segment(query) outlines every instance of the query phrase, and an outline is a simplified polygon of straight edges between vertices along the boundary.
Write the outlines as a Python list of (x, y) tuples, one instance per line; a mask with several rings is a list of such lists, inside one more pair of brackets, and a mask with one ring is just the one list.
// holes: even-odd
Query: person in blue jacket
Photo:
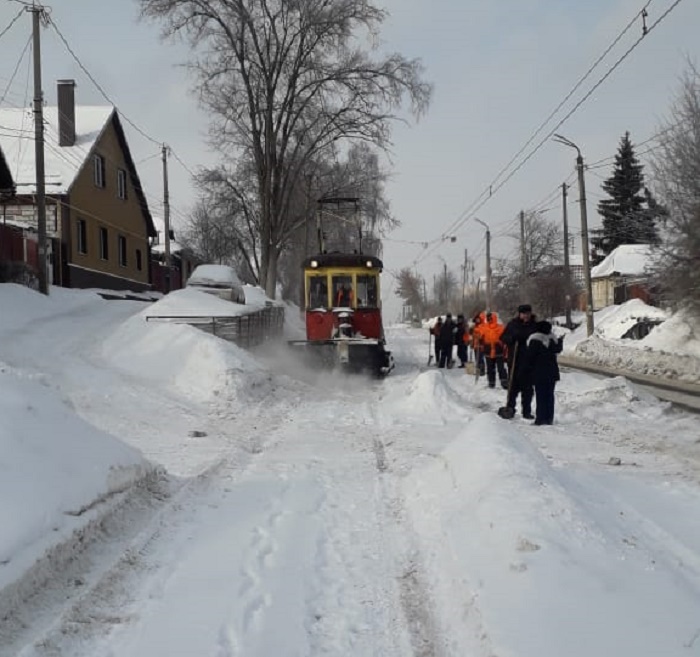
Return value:
[(553, 425), (555, 400), (554, 392), (556, 383), (560, 378), (557, 356), (562, 351), (563, 341), (563, 336), (558, 338), (552, 333), (552, 324), (546, 321), (538, 321), (535, 325), (535, 331), (527, 339), (527, 365), (535, 391), (536, 408), (534, 425)]

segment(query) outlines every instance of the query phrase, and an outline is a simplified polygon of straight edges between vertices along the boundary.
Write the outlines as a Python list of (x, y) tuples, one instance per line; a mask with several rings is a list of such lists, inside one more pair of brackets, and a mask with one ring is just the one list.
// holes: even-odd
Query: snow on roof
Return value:
[[(165, 221), (160, 217), (154, 216), (152, 215), (153, 222), (158, 235), (158, 243), (152, 246), (152, 251), (155, 253), (165, 253)], [(185, 247), (175, 239), (170, 239), (170, 250), (171, 254), (179, 253), (183, 251)], [(171, 234), (175, 234), (171, 225), (170, 229)]]
[(640, 275), (644, 273), (645, 269), (651, 261), (652, 247), (649, 245), (622, 245), (613, 250), (601, 263), (591, 269), (591, 278), (603, 278), (614, 274), (625, 275)]
[[(75, 106), (76, 141), (74, 146), (58, 146), (58, 110), (56, 106), (43, 108), (44, 123), (46, 187), (47, 194), (63, 194), (68, 191), (110, 118), (115, 110), (113, 106)], [(32, 194), (36, 192), (35, 176), (34, 121), (32, 108), (0, 108), (0, 144), (16, 184), (18, 193)]]
[(226, 265), (210, 264), (204, 264), (196, 267), (187, 282), (187, 285), (221, 287), (229, 287), (233, 285), (240, 286), (241, 283), (235, 271), (232, 267)]

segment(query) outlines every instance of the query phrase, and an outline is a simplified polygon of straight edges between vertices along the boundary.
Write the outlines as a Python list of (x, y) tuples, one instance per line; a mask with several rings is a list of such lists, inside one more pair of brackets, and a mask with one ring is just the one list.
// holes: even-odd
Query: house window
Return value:
[(85, 220), (81, 219), (77, 219), (77, 245), (78, 253), (83, 254), (87, 254), (87, 225)]
[(109, 255), (108, 232), (107, 228), (100, 227), (99, 231), (100, 239), (100, 258), (103, 260), (109, 260)]
[(142, 270), (142, 252), (139, 248), (136, 251), (136, 262), (137, 270), (140, 271)]
[(117, 169), (117, 188), (118, 198), (123, 200), (127, 199), (127, 182), (126, 171), (122, 169)]
[(125, 236), (119, 235), (118, 238), (119, 264), (120, 266), (127, 267), (127, 242)]
[(105, 188), (105, 162), (104, 158), (100, 155), (95, 154), (93, 159), (94, 167), (94, 182), (96, 187)]

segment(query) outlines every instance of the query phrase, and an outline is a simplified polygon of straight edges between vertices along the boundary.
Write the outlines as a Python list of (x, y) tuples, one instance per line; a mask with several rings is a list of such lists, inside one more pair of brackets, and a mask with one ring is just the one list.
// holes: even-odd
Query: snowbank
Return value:
[(225, 341), (189, 325), (145, 320), (155, 315), (168, 314), (179, 317), (194, 316), (200, 313), (221, 316), (221, 310), (238, 309), (237, 305), (199, 291), (184, 289), (173, 293), (127, 320), (106, 338), (102, 346), (102, 356), (116, 369), (145, 379), (195, 401), (206, 402), (224, 394), (230, 402), (238, 398), (247, 399), (264, 392), (270, 384), (270, 376), (248, 352), (231, 342)]
[(125, 489), (153, 469), (137, 451), (79, 418), (72, 409), (52, 392), (41, 378), (27, 376), (0, 365), (0, 535), (0, 590), (20, 574), (27, 554), (36, 559), (45, 549), (66, 537), (79, 522), (80, 513), (98, 500)]
[[(539, 449), (523, 436), (517, 424), (504, 422), (491, 413), (478, 415), (440, 455), (423, 457), (423, 468), (416, 468), (402, 483), (409, 515), (422, 543), (437, 616), (444, 619), (443, 635), (450, 636), (456, 645), (470, 647), (475, 653), (536, 657), (565, 653), (569, 657), (589, 657), (593, 655), (669, 655), (669, 646), (678, 646), (677, 654), (683, 651), (678, 640), (696, 626), (694, 593), (675, 574), (674, 560), (638, 549), (617, 522), (618, 508), (607, 499), (605, 489), (592, 496), (595, 486), (580, 488), (576, 477), (553, 467)], [(672, 493), (659, 488), (660, 499), (671, 502)], [(487, 645), (475, 646), (475, 636), (482, 636)]]
[(242, 316), (251, 312), (251, 308), (246, 306), (222, 299), (218, 296), (201, 291), (194, 288), (184, 288), (170, 293), (144, 310), (142, 317), (229, 317)]

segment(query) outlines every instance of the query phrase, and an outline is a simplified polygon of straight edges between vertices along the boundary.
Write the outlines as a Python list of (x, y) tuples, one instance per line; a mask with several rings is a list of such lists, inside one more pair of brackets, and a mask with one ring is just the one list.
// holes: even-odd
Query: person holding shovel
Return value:
[(528, 337), (527, 344), (527, 365), (532, 374), (536, 398), (535, 425), (553, 425), (555, 400), (554, 392), (556, 383), (560, 378), (557, 356), (562, 350), (563, 336), (558, 338), (552, 333), (552, 326), (550, 322), (540, 321), (535, 324), (535, 332)]
[(529, 304), (523, 304), (518, 307), (518, 315), (509, 321), (501, 338), (502, 342), (506, 345), (508, 354), (508, 370), (511, 383), (509, 387), (506, 406), (514, 415), (518, 393), (521, 397), (522, 416), (526, 419), (534, 419), (532, 412), (532, 403), (534, 392), (531, 371), (527, 356), (527, 340), (536, 330), (535, 317)]

